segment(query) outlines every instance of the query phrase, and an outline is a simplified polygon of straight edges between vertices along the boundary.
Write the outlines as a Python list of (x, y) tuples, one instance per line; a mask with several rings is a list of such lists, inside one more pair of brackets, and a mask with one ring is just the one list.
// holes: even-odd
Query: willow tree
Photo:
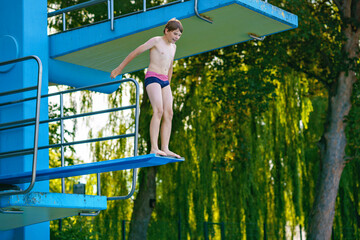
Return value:
[(332, 1), (286, 1), (286, 8), (297, 15), (301, 16), (299, 28), (289, 40), (280, 41), (293, 48), (288, 48), (288, 57), (284, 56), (285, 62), (298, 71), (303, 72), (308, 76), (323, 82), (323, 88), (327, 90), (328, 102), (328, 110), (324, 130), (324, 134), (320, 143), (321, 147), (321, 167), (315, 201), (310, 216), (308, 227), (308, 238), (313, 239), (330, 239), (335, 211), (335, 203), (341, 176), (347, 161), (345, 151), (347, 143), (346, 132), (346, 118), (352, 106), (351, 98), (354, 85), (357, 81), (359, 52), (360, 20), (360, 1), (350, 0), (336, 0)]
[[(178, 61), (174, 69), (174, 79), (175, 83), (174, 96), (175, 115), (174, 124), (181, 126), (174, 131), (172, 144), (186, 159), (186, 163), (163, 166), (158, 169), (156, 190), (159, 207), (155, 209), (148, 233), (149, 240), (154, 234), (161, 239), (168, 239), (177, 233), (176, 226), (170, 223), (166, 230), (159, 227), (161, 221), (174, 222), (181, 216), (183, 234), (195, 239), (204, 236), (204, 222), (226, 222), (226, 238), (239, 239), (244, 235), (249, 239), (258, 239), (264, 237), (264, 225), (267, 225), (267, 237), (271, 234), (277, 239), (285, 238), (289, 222), (294, 226), (305, 223), (304, 210), (312, 198), (304, 198), (302, 192), (311, 192), (314, 188), (312, 177), (308, 172), (313, 166), (305, 161), (305, 153), (309, 147), (315, 148), (313, 139), (319, 137), (320, 133), (303, 136), (309, 124), (309, 114), (313, 107), (309, 99), (310, 91), (315, 88), (304, 78), (304, 74), (286, 73), (262, 59), (259, 52), (267, 43), (249, 42)], [(316, 149), (314, 155), (309, 162), (317, 158)], [(209, 227), (214, 235), (215, 228)], [(320, 118), (313, 119), (321, 122)]]
[(263, 45), (255, 52), (245, 52), (260, 60), (255, 62), (253, 79), (259, 79), (266, 75), (271, 76), (273, 70), (283, 72), (291, 70), (301, 74), (305, 74), (307, 78), (321, 82), (320, 88), (328, 99), (327, 113), (323, 135), (319, 143), (321, 155), (319, 159), (320, 171), (316, 194), (307, 227), (310, 239), (330, 239), (335, 209), (335, 203), (341, 175), (347, 160), (345, 153), (347, 141), (345, 133), (346, 124), (345, 120), (351, 108), (351, 97), (353, 93), (353, 87), (357, 80), (356, 74), (358, 73), (359, 36), (360, 32), (359, 27), (360, 1), (274, 1), (273, 4), (280, 6), (302, 17), (299, 28), (293, 31), (272, 36), (265, 40)]
[[(269, 37), (259, 50), (259, 58), (265, 63), (271, 64), (281, 71), (294, 70), (322, 83), (321, 87), (326, 93), (328, 100), (327, 113), (323, 137), (319, 143), (321, 154), (319, 158), (320, 171), (316, 194), (307, 227), (309, 239), (330, 239), (335, 210), (335, 203), (341, 176), (347, 161), (346, 150), (347, 140), (345, 132), (346, 126), (346, 118), (352, 106), (351, 97), (353, 93), (353, 88), (357, 81), (357, 76), (359, 72), (358, 61), (359, 56), (360, 16), (360, 2), (352, 0), (316, 1), (278, 1), (270, 2), (300, 16), (299, 29)], [(269, 68), (262, 66), (262, 70)]]
[[(359, 70), (358, 65), (360, 25), (360, 2), (353, 0), (317, 0), (313, 1), (303, 0), (272, 0), (272, 4), (283, 8), (299, 16), (300, 20), (298, 29), (268, 37), (255, 51), (245, 51), (247, 58), (251, 63), (253, 70), (246, 74), (251, 74), (251, 79), (261, 82), (262, 78), (272, 77), (273, 73), (284, 73), (292, 71), (301, 74), (305, 74), (306, 78), (321, 82), (321, 91), (325, 91), (328, 102), (326, 119), (323, 136), (319, 142), (321, 154), (318, 161), (320, 168), (319, 181), (316, 187), (316, 195), (307, 227), (309, 239), (329, 239), (331, 235), (331, 228), (333, 224), (335, 205), (341, 175), (348, 160), (346, 153), (350, 155), (357, 153), (356, 142), (350, 142), (349, 151), (345, 151), (347, 140), (345, 132), (347, 124), (345, 120), (354, 102), (356, 105), (358, 100), (351, 99)], [(140, 182), (139, 197), (142, 190), (151, 189), (145, 185), (151, 181), (153, 187), (156, 183), (154, 174), (146, 174), (146, 171), (156, 171), (156, 168), (144, 170), (140, 175)], [(147, 208), (147, 220), (153, 211), (149, 207), (149, 197), (143, 199), (139, 198), (138, 205)], [(147, 130), (143, 129), (141, 134), (144, 138), (140, 150), (146, 151), (146, 142)], [(177, 122), (174, 118), (174, 131), (177, 131)], [(184, 127), (179, 119), (179, 130)], [(149, 105), (144, 105), (142, 110), (149, 109)], [(229, 117), (234, 109), (229, 108)], [(245, 100), (238, 104), (248, 104)], [(148, 126), (148, 123), (142, 123), (143, 126)], [(64, 2), (60, 1), (51, 0), (51, 2)], [(106, 14), (104, 9), (103, 19)], [(231, 57), (227, 63), (231, 63)], [(144, 117), (146, 111), (142, 111)], [(244, 153), (249, 152), (245, 148)], [(141, 212), (141, 208), (135, 211)], [(354, 113), (355, 119), (358, 115)], [(210, 63), (213, 58), (209, 58)], [(240, 80), (237, 84), (241, 84)]]

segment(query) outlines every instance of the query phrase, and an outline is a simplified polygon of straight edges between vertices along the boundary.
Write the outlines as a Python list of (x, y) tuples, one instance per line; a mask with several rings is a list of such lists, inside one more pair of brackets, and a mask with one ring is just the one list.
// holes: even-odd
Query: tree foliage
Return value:
[[(351, 70), (359, 71), (355, 67), (358, 60), (350, 57), (343, 51), (346, 38), (342, 32), (348, 22), (354, 20), (345, 18), (333, 1), (315, 1), (275, 0), (270, 2), (299, 16), (299, 27), (294, 30), (267, 37), (263, 42), (247, 42), (180, 60), (175, 63), (172, 87), (174, 98), (174, 114), (171, 148), (186, 158), (184, 163), (157, 167), (156, 184), (156, 206), (152, 214), (148, 230), (148, 239), (174, 239), (178, 234), (179, 221), (181, 228), (181, 234), (184, 239), (201, 239), (204, 235), (204, 222), (224, 222), (227, 239), (261, 239), (266, 234), (269, 239), (290, 239), (299, 234), (299, 226), (308, 231), (309, 214), (315, 200), (321, 168), (324, 132), (329, 121), (329, 98), (335, 94), (339, 73)], [(343, 173), (336, 202), (333, 232), (335, 239), (355, 238), (360, 236), (359, 184), (359, 151), (360, 87), (356, 82), (351, 100), (352, 108), (346, 119), (347, 129), (346, 167)], [(133, 209), (133, 201), (110, 202), (108, 210), (96, 217), (91, 231), (96, 233), (95, 239), (119, 239), (122, 229), (122, 220), (130, 220)], [(93, 149), (94, 161), (123, 157), (131, 152), (131, 142), (121, 141), (94, 144)], [(101, 175), (103, 195), (126, 194), (126, 187), (131, 176), (128, 171)], [(144, 95), (140, 120), (139, 154), (147, 154), (149, 143), (148, 132), (151, 110), (148, 100)], [(122, 133), (132, 128), (132, 122), (124, 121), (124, 116), (110, 116), (106, 129), (92, 134), (101, 136), (107, 132)], [(117, 106), (122, 100), (122, 94), (118, 91), (108, 100), (109, 106)], [(128, 1), (120, 9), (140, 9), (142, 3)], [(75, 27), (84, 16), (83, 12), (71, 18)], [(213, 237), (218, 236), (219, 231), (213, 224), (209, 232)], [(105, 9), (99, 16), (85, 21), (106, 19)], [(70, 2), (60, 1), (48, 1), (67, 7)], [(140, 171), (139, 181), (145, 177), (148, 169)], [(144, 75), (142, 70), (134, 75), (141, 81)], [(88, 16), (99, 9), (87, 10)], [(89, 181), (95, 184), (95, 175)]]

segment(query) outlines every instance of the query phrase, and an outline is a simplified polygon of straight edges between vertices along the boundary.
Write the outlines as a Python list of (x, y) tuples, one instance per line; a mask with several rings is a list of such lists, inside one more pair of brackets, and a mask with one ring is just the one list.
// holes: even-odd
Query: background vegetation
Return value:
[[(331, 1), (286, 1), (276, 0), (269, 2), (299, 16), (299, 27), (294, 30), (267, 37), (263, 42), (247, 42), (184, 59), (175, 62), (172, 86), (174, 97), (174, 114), (171, 148), (185, 157), (186, 161), (180, 164), (172, 164), (151, 169), (142, 169), (139, 176), (140, 189), (150, 170), (156, 172), (156, 205), (153, 209), (147, 231), (148, 239), (178, 239), (180, 233), (181, 239), (204, 239), (204, 232), (208, 231), (209, 239), (221, 239), (220, 226), (203, 222), (224, 223), (226, 239), (290, 239), (306, 235), (311, 210), (315, 199), (321, 168), (321, 143), (328, 119), (329, 87), (345, 67), (342, 45), (345, 38), (340, 29), (343, 24), (339, 11)], [(334, 239), (360, 239), (359, 183), (360, 111), (360, 83), (355, 83), (351, 100), (352, 108), (347, 118), (347, 135), (346, 162), (336, 201), (333, 234)], [(52, 223), (52, 239), (121, 239), (124, 221), (128, 235), (135, 199), (108, 203), (108, 209), (95, 218), (71, 218), (64, 220), (61, 232), (56, 221)], [(98, 143), (92, 146), (93, 161), (124, 157), (131, 152), (131, 143), (124, 142)], [(126, 194), (126, 187), (131, 178), (130, 171), (101, 174), (102, 195)], [(148, 132), (151, 108), (145, 93), (141, 103), (139, 154), (147, 154), (149, 145)], [(105, 10), (93, 8), (72, 16), (72, 28), (107, 16)], [(105, 131), (124, 132), (132, 127), (132, 121), (118, 121), (122, 116), (111, 116), (103, 130), (92, 134), (101, 136)], [(122, 12), (141, 9), (142, 1), (121, 1)], [(109, 97), (108, 104), (112, 106), (121, 104), (123, 93), (121, 88)], [(49, 6), (65, 7), (82, 1), (49, 0)], [(84, 93), (84, 102), (79, 103), (85, 110), (91, 108), (92, 94)], [(144, 71), (132, 75), (142, 82)], [(50, 27), (60, 28), (62, 22), (56, 21)], [(95, 183), (95, 176), (91, 176), (87, 184)], [(151, 1), (155, 5), (163, 1)], [(92, 193), (92, 188), (88, 187), (88, 192)], [(137, 220), (133, 224), (143, 224)]]

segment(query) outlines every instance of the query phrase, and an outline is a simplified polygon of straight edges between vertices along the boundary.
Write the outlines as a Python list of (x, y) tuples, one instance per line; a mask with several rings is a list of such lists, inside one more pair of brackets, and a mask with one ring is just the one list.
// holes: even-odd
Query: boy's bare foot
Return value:
[(150, 154), (151, 153), (154, 153), (161, 156), (167, 156), (167, 154), (163, 151), (156, 149), (158, 150), (151, 150)]
[(171, 157), (180, 158), (182, 157), (177, 154), (169, 150), (163, 150), (163, 153), (164, 151), (167, 155), (167, 156)]

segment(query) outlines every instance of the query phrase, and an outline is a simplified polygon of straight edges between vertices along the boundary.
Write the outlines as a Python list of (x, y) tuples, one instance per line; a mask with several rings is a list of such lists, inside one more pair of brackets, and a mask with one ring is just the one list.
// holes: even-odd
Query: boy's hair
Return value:
[(179, 29), (182, 34), (183, 30), (183, 27), (180, 21), (175, 18), (173, 18), (169, 20), (166, 25), (163, 32), (165, 33), (165, 29), (168, 29), (168, 31), (176, 31), (174, 30)]

